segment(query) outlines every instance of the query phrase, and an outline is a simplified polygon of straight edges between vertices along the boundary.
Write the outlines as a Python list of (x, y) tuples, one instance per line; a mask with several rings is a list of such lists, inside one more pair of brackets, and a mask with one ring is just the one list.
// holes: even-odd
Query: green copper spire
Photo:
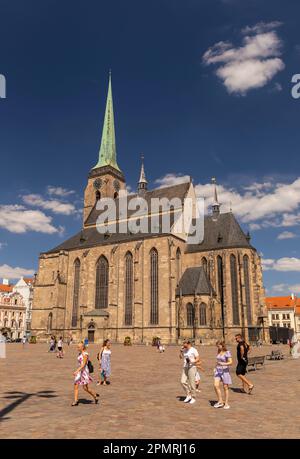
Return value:
[(99, 158), (98, 162), (93, 169), (109, 165), (116, 169), (120, 172), (120, 170), (117, 164), (116, 153), (115, 129), (114, 124), (114, 118), (113, 103), (111, 81), (111, 71), (109, 74), (109, 82), (105, 114), (102, 135), (101, 145), (99, 153)]

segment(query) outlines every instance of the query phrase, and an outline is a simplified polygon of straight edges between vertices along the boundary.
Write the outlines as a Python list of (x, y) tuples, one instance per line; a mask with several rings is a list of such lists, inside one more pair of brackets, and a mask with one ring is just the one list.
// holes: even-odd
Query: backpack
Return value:
[(89, 360), (88, 359), (87, 365), (89, 372), (89, 373), (93, 373), (94, 372), (94, 368), (92, 362)]

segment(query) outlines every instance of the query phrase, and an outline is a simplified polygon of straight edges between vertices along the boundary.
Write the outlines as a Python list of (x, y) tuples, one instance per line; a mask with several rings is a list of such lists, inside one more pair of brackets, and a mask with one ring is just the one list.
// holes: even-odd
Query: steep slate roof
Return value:
[[(150, 210), (151, 203), (151, 199), (157, 199), (166, 198), (170, 200), (177, 198), (183, 202), (184, 198), (185, 198), (190, 186), (190, 182), (188, 182), (168, 187), (160, 188), (148, 191), (143, 195), (143, 199), (147, 200), (148, 207)], [(98, 217), (103, 211), (96, 210), (96, 204), (91, 211), (86, 221), (84, 226), (95, 225)], [(138, 197), (137, 193), (127, 196), (128, 201)], [(117, 215), (118, 213), (119, 203), (122, 198), (118, 198), (116, 201)], [(129, 210), (128, 215), (129, 217), (137, 211), (135, 210)]]
[(191, 268), (187, 268), (181, 278), (178, 286), (176, 290), (176, 294), (178, 295), (182, 294), (183, 296), (188, 295), (206, 295), (215, 294), (209, 279), (203, 267), (195, 267)]
[[(204, 239), (202, 243), (198, 244), (189, 244), (186, 249), (186, 253), (192, 253), (227, 248), (253, 248), (250, 242), (232, 213), (224, 213), (215, 218), (212, 216), (205, 216), (204, 221)], [(170, 232), (164, 233), (162, 229), (162, 220), (160, 216), (159, 221), (159, 227), (156, 233), (147, 232), (134, 234), (128, 231), (125, 233), (118, 233), (118, 224), (116, 232), (108, 235), (100, 234), (95, 227), (97, 220), (102, 211), (97, 210), (95, 205), (85, 223), (85, 227), (76, 234), (64, 242), (45, 253), (54, 253), (63, 250), (70, 250), (80, 248), (87, 248), (98, 245), (114, 244), (128, 241), (137, 240), (164, 235), (170, 234)], [(173, 186), (161, 188), (146, 192), (144, 198), (147, 202), (150, 210), (150, 199), (155, 198), (161, 199), (165, 197), (170, 200), (174, 198), (179, 198), (182, 203), (186, 196), (190, 186), (190, 181)], [(170, 215), (171, 226), (174, 221), (174, 216), (171, 210)], [(135, 194), (128, 196), (128, 200), (139, 196)], [(128, 211), (129, 218), (135, 211)], [(120, 198), (116, 200), (117, 210), (119, 204)], [(151, 228), (150, 223), (147, 227)]]
[(204, 239), (202, 243), (198, 244), (189, 244), (185, 252), (189, 253), (205, 251), (216, 249), (229, 248), (253, 248), (250, 243), (250, 242), (232, 213), (221, 213), (217, 218), (213, 218), (213, 216), (206, 216), (204, 220)]
[[(46, 252), (47, 254), (59, 252), (61, 250), (70, 250), (80, 248), (87, 248), (98, 245), (113, 244), (135, 240), (139, 240), (147, 238), (170, 234), (170, 232), (164, 233), (162, 229), (162, 217), (159, 218), (159, 225), (157, 233), (140, 233), (135, 234), (128, 231), (127, 233), (120, 233), (117, 231), (108, 235), (99, 233), (95, 225), (98, 217), (101, 212), (94, 207), (89, 216), (85, 224), (85, 228), (61, 244)], [(185, 183), (169, 187), (161, 188), (149, 191), (144, 195), (150, 210), (150, 200), (153, 198), (159, 198), (166, 197), (167, 199), (178, 198), (183, 202), (184, 199), (190, 187), (190, 182)], [(171, 227), (174, 220), (174, 215), (172, 211), (170, 213), (170, 217)], [(136, 211), (131, 211), (127, 213), (129, 217)], [(129, 199), (136, 197), (138, 195), (129, 195)], [(150, 223), (147, 227), (151, 228)], [(118, 200), (116, 200), (118, 207)]]

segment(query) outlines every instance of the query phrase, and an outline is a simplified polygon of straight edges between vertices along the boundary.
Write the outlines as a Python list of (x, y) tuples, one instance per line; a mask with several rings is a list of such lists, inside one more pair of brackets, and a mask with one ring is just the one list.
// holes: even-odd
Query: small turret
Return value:
[(138, 184), (138, 195), (140, 196), (144, 196), (147, 191), (148, 183), (146, 179), (144, 168), (144, 157), (142, 154), (141, 159), (142, 163), (141, 165), (141, 169), (140, 176)]
[(220, 205), (218, 199), (217, 191), (216, 180), (215, 178), (212, 178), (212, 183), (214, 186), (214, 198), (211, 208), (212, 206), (212, 214), (214, 218), (217, 218), (219, 216), (220, 212)]

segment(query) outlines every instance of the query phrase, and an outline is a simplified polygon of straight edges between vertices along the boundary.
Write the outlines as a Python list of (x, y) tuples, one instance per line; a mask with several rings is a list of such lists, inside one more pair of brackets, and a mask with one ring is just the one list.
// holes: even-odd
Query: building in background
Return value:
[(293, 294), (289, 296), (273, 297), (267, 297), (266, 302), (268, 313), (268, 319), (270, 327), (279, 327), (293, 329), (295, 334), (297, 338), (300, 338), (300, 299)]
[[(0, 285), (0, 294), (1, 304), (4, 308), (3, 311), (5, 314), (0, 322), (0, 326), (5, 327), (4, 323), (9, 324), (8, 328), (13, 331), (7, 335), (13, 339), (16, 339), (15, 336), (21, 333), (30, 336), (32, 309), (34, 279), (21, 277), (16, 284), (10, 284), (9, 279), (3, 279), (3, 281)], [(22, 325), (22, 329), (21, 332), (17, 326), (21, 319), (25, 321), (25, 326)], [(25, 306), (25, 314), (23, 318), (23, 309)], [(17, 306), (17, 308), (13, 308), (13, 306)], [(18, 314), (18, 310), (21, 314)], [(14, 319), (17, 322), (13, 322)]]
[(26, 334), (29, 335), (30, 333), (31, 328), (32, 310), (33, 294), (34, 286), (34, 280), (33, 278), (29, 278), (21, 277), (21, 279), (13, 286), (12, 291), (20, 294), (23, 298), (24, 303), (26, 308)]
[(19, 293), (10, 291), (12, 292), (0, 292), (0, 330), (1, 334), (13, 340), (22, 339), (26, 334), (26, 306), (23, 297)]

